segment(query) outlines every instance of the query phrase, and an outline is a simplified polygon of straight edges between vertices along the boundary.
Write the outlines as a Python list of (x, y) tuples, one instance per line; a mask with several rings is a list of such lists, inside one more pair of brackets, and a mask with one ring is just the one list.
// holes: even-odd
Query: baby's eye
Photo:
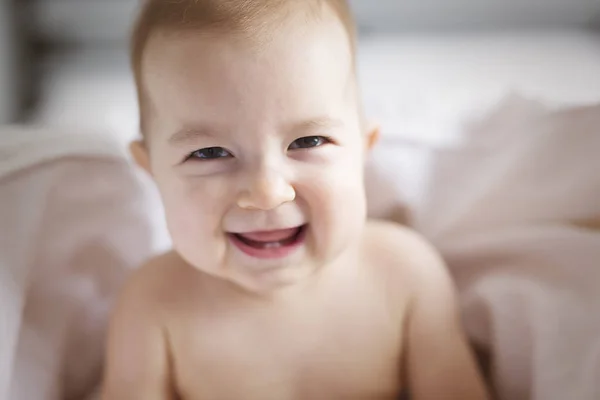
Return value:
[(312, 136), (300, 138), (296, 140), (289, 146), (289, 150), (305, 149), (323, 146), (323, 145), (331, 142), (332, 141), (328, 138), (320, 136)]
[(209, 147), (211, 148), (206, 148), (195, 151), (189, 155), (187, 159), (212, 160), (222, 158), (227, 158), (232, 157), (232, 154), (227, 150), (221, 147)]

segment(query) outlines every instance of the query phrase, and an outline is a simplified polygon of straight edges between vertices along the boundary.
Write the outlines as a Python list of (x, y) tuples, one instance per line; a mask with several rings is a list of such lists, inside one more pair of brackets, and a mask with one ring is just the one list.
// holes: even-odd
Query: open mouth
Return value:
[(241, 233), (234, 233), (230, 234), (231, 241), (241, 250), (248, 255), (259, 258), (279, 258), (287, 256), (303, 243), (306, 235), (307, 224), (299, 227), (272, 231)]

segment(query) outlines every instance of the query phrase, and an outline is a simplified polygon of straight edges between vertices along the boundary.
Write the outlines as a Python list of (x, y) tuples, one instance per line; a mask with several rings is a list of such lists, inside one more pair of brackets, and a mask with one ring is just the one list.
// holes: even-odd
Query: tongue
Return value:
[(298, 233), (299, 228), (293, 228), (287, 229), (274, 231), (262, 232), (255, 232), (238, 235), (247, 240), (255, 242), (275, 242), (284, 241), (290, 239)]

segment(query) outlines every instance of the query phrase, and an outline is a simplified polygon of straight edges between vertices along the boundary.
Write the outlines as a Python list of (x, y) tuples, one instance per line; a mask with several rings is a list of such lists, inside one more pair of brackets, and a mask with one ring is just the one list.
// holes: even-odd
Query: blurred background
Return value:
[[(600, 0), (352, 0), (360, 31), (360, 70), (369, 114), (383, 122), (384, 129), (423, 139), (437, 134), (468, 114), (486, 107), (514, 91), (547, 102), (590, 103), (600, 99)], [(50, 125), (73, 125), (105, 128), (124, 140), (129, 140), (137, 131), (136, 107), (127, 55), (128, 35), (138, 0), (0, 0), (0, 123), (28, 122)]]
[[(437, 246), (458, 285), (467, 334), (490, 361), (486, 365), (501, 400), (600, 400), (600, 312), (600, 267), (600, 6), (600, 0), (351, 0), (360, 31), (358, 67), (367, 114), (382, 124), (382, 143), (372, 153), (366, 180), (370, 215), (409, 224)], [(138, 134), (137, 104), (128, 59), (128, 35), (139, 0), (0, 0), (0, 287), (0, 399), (45, 400), (80, 399), (99, 383), (107, 313), (126, 273), (170, 245), (160, 201), (152, 184), (123, 157), (123, 146)]]

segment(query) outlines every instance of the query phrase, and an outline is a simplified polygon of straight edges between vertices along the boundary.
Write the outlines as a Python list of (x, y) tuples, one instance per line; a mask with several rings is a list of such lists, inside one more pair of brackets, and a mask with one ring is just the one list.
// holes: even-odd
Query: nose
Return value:
[(242, 209), (267, 211), (275, 209), (285, 203), (294, 201), (296, 197), (296, 193), (294, 188), (285, 177), (281, 170), (275, 167), (263, 167), (248, 173), (245, 176), (246, 181), (244, 187), (239, 196), (237, 204)]

